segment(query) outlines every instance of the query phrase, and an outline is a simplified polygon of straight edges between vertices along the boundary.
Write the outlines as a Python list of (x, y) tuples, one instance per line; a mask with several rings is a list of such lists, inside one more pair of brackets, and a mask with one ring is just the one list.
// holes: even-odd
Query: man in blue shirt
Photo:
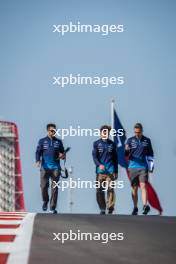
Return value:
[(137, 207), (138, 199), (138, 186), (140, 185), (142, 193), (143, 210), (143, 214), (146, 215), (150, 210), (149, 204), (148, 206), (147, 203), (147, 190), (146, 186), (148, 181), (148, 171), (152, 172), (154, 170), (148, 167), (148, 159), (152, 160), (154, 155), (152, 145), (150, 139), (144, 136), (143, 133), (143, 128), (141, 124), (137, 123), (134, 127), (134, 133), (135, 135), (127, 140), (125, 147), (125, 153), (128, 159), (128, 168), (132, 189), (132, 196), (134, 207), (132, 214), (133, 215), (137, 215), (138, 213), (138, 205)]
[[(114, 189), (111, 184), (113, 180), (117, 179), (118, 167), (117, 152), (116, 145), (113, 141), (109, 139), (109, 134), (111, 129), (109, 126), (105, 125), (100, 128), (100, 132), (101, 138), (93, 143), (93, 149), (92, 154), (94, 162), (96, 166), (96, 172), (97, 176), (96, 180), (98, 181), (99, 185), (97, 189), (96, 196), (97, 200), (100, 210), (100, 214), (105, 214), (106, 212), (106, 204), (107, 204), (108, 214), (112, 214), (114, 210), (115, 200), (115, 194)], [(105, 187), (104, 183), (107, 182), (107, 202), (105, 200), (105, 192), (104, 187)]]
[(56, 125), (54, 124), (48, 124), (46, 128), (47, 128), (47, 136), (39, 140), (38, 145), (36, 151), (36, 163), (37, 167), (40, 167), (40, 183), (42, 195), (43, 203), (43, 211), (46, 211), (48, 207), (49, 197), (48, 192), (49, 184), (49, 180), (51, 177), (51, 192), (50, 205), (50, 209), (53, 213), (57, 213), (56, 206), (57, 206), (58, 188), (54, 183), (54, 181), (58, 183), (61, 173), (60, 159), (64, 159), (65, 157), (64, 149), (63, 144), (61, 140), (55, 137), (56, 131)]

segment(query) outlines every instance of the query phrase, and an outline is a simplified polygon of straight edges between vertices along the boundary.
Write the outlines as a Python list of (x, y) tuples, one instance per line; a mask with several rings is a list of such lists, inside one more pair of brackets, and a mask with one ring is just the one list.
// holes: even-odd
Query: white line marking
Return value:
[[(0, 216), (0, 218), (6, 219), (8, 219), (6, 220), (10, 219), (8, 220), (13, 219), (11, 220), (16, 219), (20, 219), (25, 217), (19, 216)], [(1, 220), (2, 220), (3, 219), (1, 219)]]
[(1, 229), (0, 227), (0, 235), (17, 235), (19, 232), (18, 227), (17, 229), (13, 229), (9, 228), (11, 229), (5, 228)]
[(22, 222), (19, 228), (20, 233), (19, 234), (16, 238), (12, 244), (13, 244), (13, 247), (9, 245), (7, 245), (7, 247), (10, 246), (10, 254), (7, 263), (9, 264), (13, 264), (20, 263), (27, 264), (29, 256), (31, 241), (33, 231), (33, 227), (34, 219), (36, 214), (34, 213), (28, 213)]
[(16, 225), (21, 224), (23, 220), (0, 220), (0, 224), (3, 224), (10, 225), (8, 224), (12, 225), (10, 224)]
[(1, 242), (0, 245), (0, 253), (8, 253), (12, 252), (14, 246), (14, 242)]
[(0, 213), (18, 213), (16, 214), (21, 213), (29, 213), (26, 211), (1, 211), (0, 209)]
[(24, 212), (0, 212), (0, 215), (5, 215), (3, 214), (8, 215), (25, 215), (28, 213)]

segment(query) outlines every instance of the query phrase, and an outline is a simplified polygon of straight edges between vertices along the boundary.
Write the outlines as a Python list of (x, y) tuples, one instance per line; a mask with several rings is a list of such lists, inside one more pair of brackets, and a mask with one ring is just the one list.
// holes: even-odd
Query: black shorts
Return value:
[(138, 186), (140, 182), (145, 183), (149, 182), (148, 181), (148, 170), (146, 169), (140, 169), (130, 168), (128, 169), (131, 183), (131, 186)]

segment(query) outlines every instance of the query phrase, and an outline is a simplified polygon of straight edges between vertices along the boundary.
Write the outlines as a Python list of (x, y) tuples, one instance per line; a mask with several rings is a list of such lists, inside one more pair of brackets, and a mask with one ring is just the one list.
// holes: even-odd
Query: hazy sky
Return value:
[[(175, 195), (176, 177), (175, 173), (176, 153), (175, 97), (176, 55), (176, 38), (175, 34), (176, 16), (176, 2), (172, 0), (120, 0), (91, 0), (87, 1), (63, 0), (52, 0), (20, 1), (0, 0), (0, 34), (1, 38), (0, 47), (0, 119), (17, 122), (19, 131), (26, 208), (29, 211), (41, 211), (41, 200), (39, 182), (39, 172), (34, 163), (35, 150), (38, 139), (46, 135), (45, 126), (48, 122), (54, 122), (61, 128), (75, 127), (79, 125), (83, 128), (96, 128), (105, 123), (110, 123), (110, 103), (112, 96), (116, 101), (116, 109), (123, 125), (128, 132), (128, 136), (132, 135), (132, 129), (135, 122), (139, 121), (143, 123), (145, 135), (151, 138), (155, 152), (156, 162), (155, 171), (152, 177), (152, 182), (159, 196), (166, 215), (175, 215)], [(67, 137), (64, 141), (64, 145), (73, 147), (68, 156), (68, 166), (74, 166), (74, 178), (95, 180), (95, 168), (91, 157), (92, 144), (96, 137)], [(68, 75), (69, 73), (87, 75), (114, 76), (123, 75), (125, 79), (125, 85), (102, 88), (94, 86), (68, 86), (62, 89), (52, 85), (52, 77), (56, 75)], [(114, 33), (108, 36), (92, 33), (68, 33), (62, 37), (58, 34), (53, 33), (53, 24), (67, 24), (71, 21), (76, 24), (78, 20), (83, 24), (123, 24), (125, 28), (124, 33)], [(73, 190), (74, 201), (73, 213), (97, 213), (98, 209), (95, 199), (95, 190)], [(125, 187), (117, 192), (116, 212), (123, 214), (131, 213), (132, 205), (129, 182), (123, 169), (119, 171), (119, 179), (124, 181)], [(69, 212), (69, 194), (66, 190), (64, 193), (60, 192), (58, 202), (58, 211), (63, 212)]]

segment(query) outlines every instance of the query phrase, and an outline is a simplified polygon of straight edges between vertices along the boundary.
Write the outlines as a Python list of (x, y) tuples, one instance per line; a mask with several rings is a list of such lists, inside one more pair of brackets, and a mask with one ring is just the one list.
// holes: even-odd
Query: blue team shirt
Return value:
[(39, 140), (38, 145), (36, 151), (36, 162), (41, 160), (42, 158), (42, 167), (45, 169), (61, 169), (59, 157), (59, 153), (64, 153), (64, 149), (63, 144), (61, 140), (55, 137), (51, 138), (47, 136), (48, 137), (43, 138)]
[(129, 157), (128, 168), (136, 168), (147, 169), (148, 167), (146, 157), (149, 156), (153, 156), (154, 155), (152, 145), (150, 139), (142, 135), (142, 136), (139, 140), (138, 138), (134, 136), (128, 139), (126, 143), (129, 147), (130, 149), (127, 154), (129, 155)]
[[(93, 149), (92, 154), (94, 162), (96, 166), (96, 173), (99, 174), (108, 174), (117, 173), (118, 171), (118, 161), (116, 144), (111, 140), (109, 139), (105, 140), (99, 139), (93, 143)], [(105, 166), (105, 170), (100, 170), (99, 165), (101, 165), (101, 164)]]

